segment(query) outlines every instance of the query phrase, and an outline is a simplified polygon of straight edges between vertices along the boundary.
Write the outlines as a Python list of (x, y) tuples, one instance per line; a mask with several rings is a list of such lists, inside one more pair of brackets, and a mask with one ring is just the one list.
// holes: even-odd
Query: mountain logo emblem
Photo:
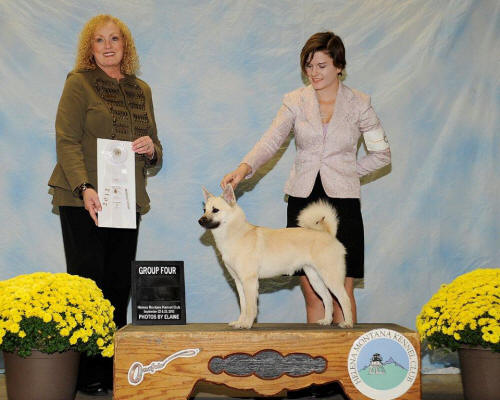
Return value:
[(348, 371), (354, 386), (364, 395), (375, 400), (382, 400), (395, 399), (407, 392), (417, 377), (419, 365), (417, 352), (409, 340), (399, 332), (388, 329), (375, 329), (365, 333), (356, 340), (350, 350), (348, 361)]

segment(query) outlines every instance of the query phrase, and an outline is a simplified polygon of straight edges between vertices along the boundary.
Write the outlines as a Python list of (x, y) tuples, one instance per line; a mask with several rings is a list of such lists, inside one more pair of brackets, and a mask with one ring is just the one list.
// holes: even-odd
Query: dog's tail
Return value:
[(337, 232), (338, 224), (337, 214), (335, 208), (327, 202), (323, 200), (319, 200), (309, 205), (301, 211), (297, 219), (299, 227), (322, 231), (326, 231), (335, 237)]

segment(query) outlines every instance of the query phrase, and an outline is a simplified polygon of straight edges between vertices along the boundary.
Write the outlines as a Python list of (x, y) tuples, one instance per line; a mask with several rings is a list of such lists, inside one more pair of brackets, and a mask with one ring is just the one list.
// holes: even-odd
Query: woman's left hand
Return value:
[(144, 136), (137, 139), (133, 142), (132, 143), (132, 150), (136, 153), (145, 155), (149, 160), (153, 159), (154, 155), (154, 144), (152, 140), (149, 136)]

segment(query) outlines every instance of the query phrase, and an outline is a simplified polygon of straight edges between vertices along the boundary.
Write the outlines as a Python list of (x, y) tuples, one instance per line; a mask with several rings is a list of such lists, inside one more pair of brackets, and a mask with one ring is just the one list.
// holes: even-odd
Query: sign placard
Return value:
[(132, 261), (132, 323), (138, 325), (151, 325), (155, 324), (176, 325), (186, 324), (185, 290), (184, 281), (184, 265), (183, 261)]
[(136, 204), (135, 181), (135, 156), (133, 151), (131, 142), (127, 141), (112, 140), (97, 138), (98, 191), (99, 197), (103, 209), (98, 214), (98, 227), (121, 228), (136, 229)]

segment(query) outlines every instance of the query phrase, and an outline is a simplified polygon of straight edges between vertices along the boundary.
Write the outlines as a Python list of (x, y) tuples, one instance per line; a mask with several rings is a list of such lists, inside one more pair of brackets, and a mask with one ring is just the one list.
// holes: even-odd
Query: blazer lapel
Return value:
[(314, 132), (321, 135), (323, 131), (322, 128), (319, 105), (315, 92), (311, 85), (309, 85), (304, 92), (303, 98), (304, 110), (305, 116), (314, 129)]
[(339, 127), (342, 120), (343, 116), (346, 112), (345, 106), (346, 100), (345, 95), (346, 97), (346, 91), (344, 85), (339, 81), (339, 87), (337, 93), (333, 115), (327, 126), (327, 136), (336, 130), (335, 129)]

